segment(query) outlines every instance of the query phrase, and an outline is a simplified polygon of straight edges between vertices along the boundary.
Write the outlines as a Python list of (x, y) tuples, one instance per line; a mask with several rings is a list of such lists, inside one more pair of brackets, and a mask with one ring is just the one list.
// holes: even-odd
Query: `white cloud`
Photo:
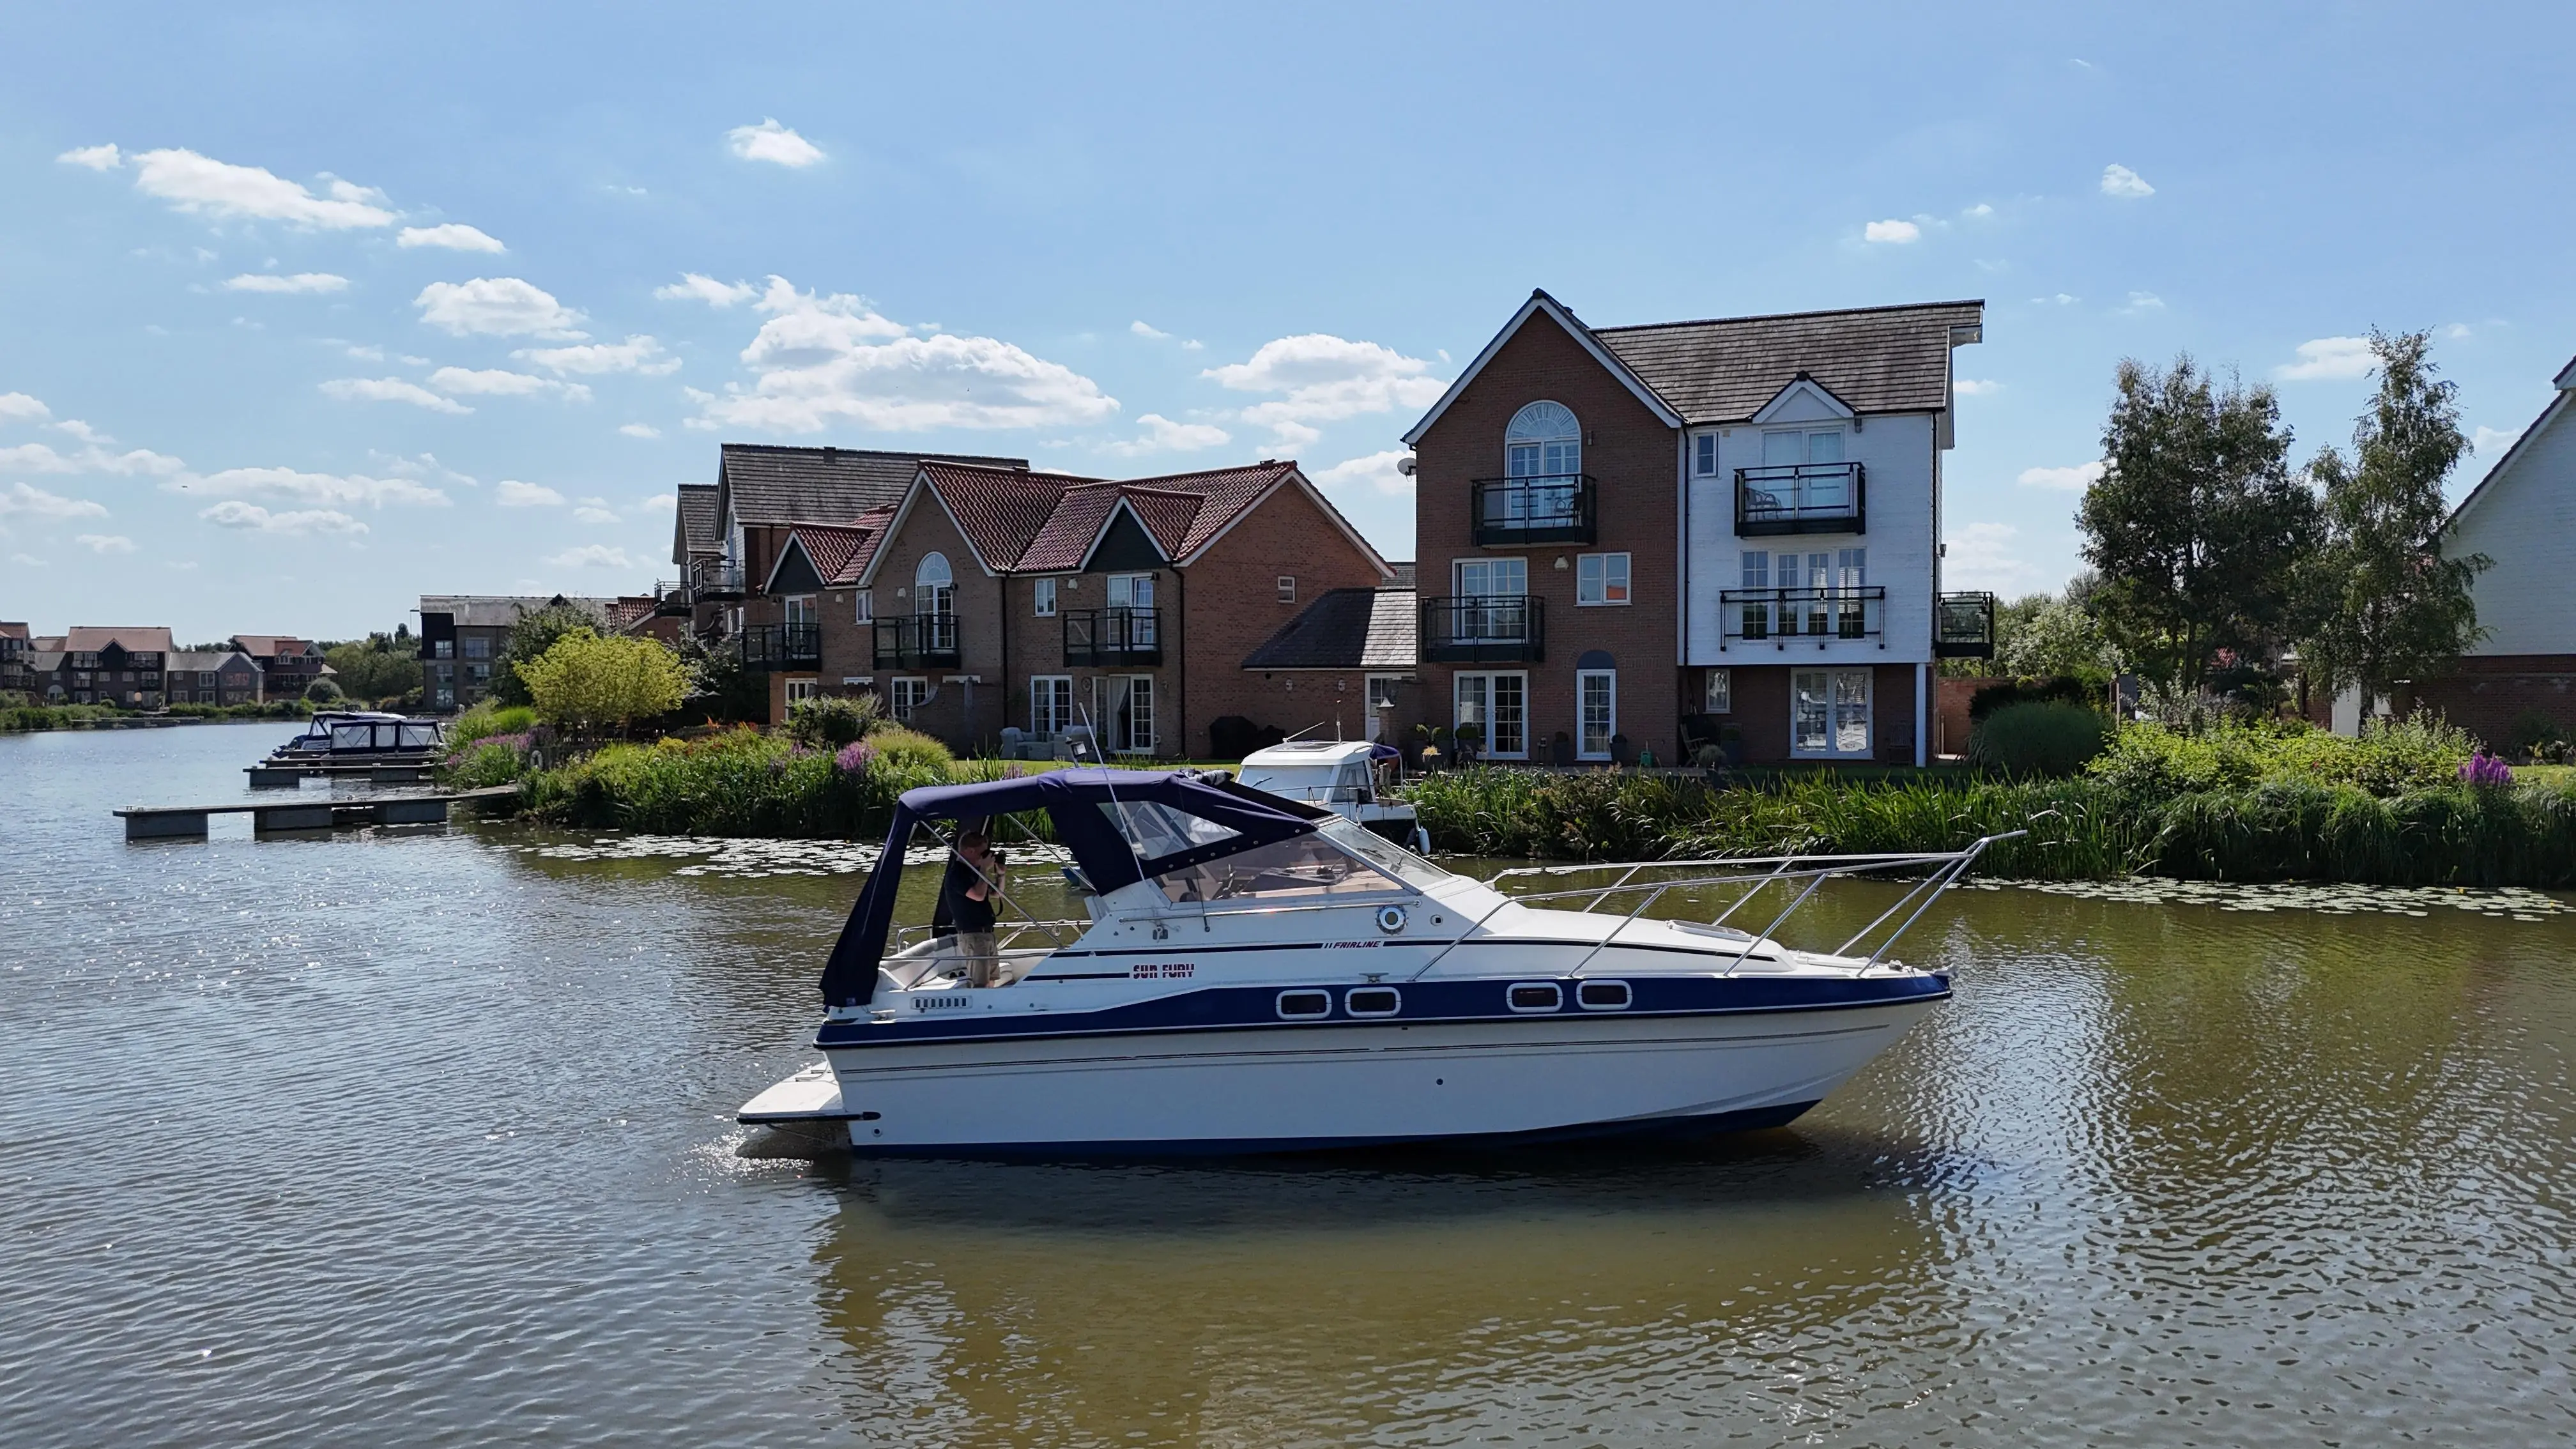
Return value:
[(1276, 444), (1292, 449), (1309, 444), (1321, 435), (1309, 424), (1338, 420), (1364, 413), (1427, 407), (1446, 390), (1446, 382), (1429, 374), (1430, 364), (1369, 341), (1351, 341), (1328, 334), (1301, 334), (1268, 341), (1245, 362), (1205, 370), (1201, 374), (1232, 390), (1285, 393), (1284, 398), (1251, 406), (1240, 414), (1245, 421), (1272, 428)]
[(25, 553), (13, 553), (10, 557), (10, 562), (19, 566), (40, 568), (51, 566), (47, 561)]
[(181, 212), (219, 219), (271, 220), (332, 230), (383, 227), (396, 220), (379, 191), (325, 176), (325, 196), (261, 168), (224, 163), (185, 149), (158, 149), (133, 156), (138, 191), (166, 201)]
[(22, 472), (64, 474), (88, 472), (162, 476), (182, 472), (185, 466), (183, 460), (139, 448), (116, 454), (92, 443), (67, 456), (46, 444), (34, 443), (0, 448), (0, 470)]
[(1864, 240), (1873, 243), (1909, 244), (1919, 240), (1921, 228), (1915, 222), (1898, 219), (1867, 222), (1864, 229)]
[(667, 492), (647, 496), (638, 506), (646, 512), (672, 512), (676, 510), (676, 494)]
[(8, 491), (0, 491), (0, 517), (20, 515), (52, 519), (107, 516), (109, 511), (103, 505), (87, 500), (66, 497), (20, 482), (12, 485)]
[(2133, 199), (2153, 195), (2156, 189), (2135, 171), (2122, 164), (2113, 163), (2106, 166), (2098, 184), (2102, 194), (2116, 198)]
[(222, 284), (225, 290), (273, 294), (327, 293), (343, 291), (350, 285), (346, 277), (328, 273), (303, 273), (287, 275), (253, 273), (234, 276)]
[(368, 505), (450, 506), (451, 500), (443, 490), (410, 479), (310, 473), (275, 466), (226, 469), (210, 475), (184, 475), (164, 484), (164, 490), (213, 497), (281, 499), (322, 508)]
[(115, 169), (121, 164), (122, 159), (118, 145), (110, 143), (96, 146), (72, 149), (59, 154), (55, 159), (60, 163), (80, 166), (99, 171)]
[(438, 327), (454, 335), (531, 336), (577, 340), (586, 336), (573, 325), (583, 320), (580, 313), (562, 305), (554, 296), (520, 278), (476, 278), (463, 283), (432, 282), (415, 299), (424, 324)]
[(82, 534), (75, 537), (74, 542), (87, 547), (101, 555), (135, 553), (135, 546), (130, 538), (120, 535)]
[(568, 383), (500, 369), (473, 370), (449, 366), (439, 368), (429, 376), (429, 385), (439, 391), (451, 394), (511, 396), (554, 395), (569, 401), (589, 401), (591, 390), (584, 384)]
[(430, 227), (405, 227), (397, 234), (397, 245), (402, 248), (428, 247), (487, 253), (503, 253), (508, 249), (502, 242), (473, 226), (459, 223), (448, 223)]
[(329, 380), (318, 385), (325, 395), (343, 401), (382, 401), (403, 402), (433, 411), (457, 415), (471, 414), (473, 409), (432, 392), (418, 384), (399, 378), (348, 378)]
[(496, 502), (501, 507), (563, 506), (567, 501), (560, 492), (549, 487), (513, 480), (503, 480), (496, 487)]
[(200, 511), (199, 517), (220, 527), (293, 536), (320, 534), (354, 535), (369, 532), (369, 526), (343, 512), (327, 509), (276, 511), (236, 500), (229, 500)]
[(2070, 294), (2060, 292), (2050, 296), (2035, 297), (2030, 300), (2036, 305), (2052, 305), (2063, 306), (2075, 304), (2080, 298)]
[(808, 434), (842, 421), (881, 431), (1026, 427), (1097, 422), (1115, 414), (1119, 405), (1087, 377), (995, 338), (946, 334), (923, 337), (877, 313), (863, 297), (799, 292), (786, 279), (772, 276), (758, 309), (770, 316), (740, 357), (758, 375), (751, 386), (731, 385), (723, 395), (689, 390), (702, 409), (692, 428), (737, 427)]
[(2472, 441), (2473, 452), (2482, 457), (2491, 458), (2501, 457), (2522, 435), (2522, 428), (2509, 431), (2495, 429), (2481, 425), (2475, 429)]
[(1132, 334), (1143, 338), (1159, 340), (1169, 338), (1172, 334), (1155, 328), (1140, 319), (1131, 322), (1129, 329)]
[(2023, 470), (2017, 477), (2017, 482), (2025, 486), (2081, 491), (2103, 476), (2105, 465), (2100, 459), (2076, 465), (2060, 467), (2033, 467)]
[(2030, 592), (2041, 584), (2040, 571), (2017, 555), (2013, 546), (2019, 530), (2005, 524), (1979, 523), (1965, 525), (1949, 538), (1942, 568), (1944, 586), (2017, 594)]
[(1221, 428), (1210, 424), (1174, 422), (1157, 414), (1141, 415), (1137, 420), (1143, 431), (1133, 440), (1114, 442), (1106, 445), (1108, 451), (1129, 456), (1154, 451), (1186, 451), (1218, 446), (1231, 441), (1231, 435)]
[(1988, 203), (1979, 203), (1963, 210), (1962, 215), (1974, 218), (1986, 218), (1993, 216), (1994, 208)]
[(549, 565), (560, 568), (609, 568), (625, 570), (637, 568), (638, 564), (623, 548), (597, 544), (588, 544), (569, 549), (543, 560)]
[(701, 274), (684, 273), (681, 281), (654, 289), (654, 298), (666, 300), (698, 300), (717, 308), (727, 308), (760, 296), (759, 290), (745, 283), (726, 284)]
[(1400, 497), (1411, 496), (1414, 491), (1414, 479), (1398, 471), (1397, 463), (1411, 455), (1408, 450), (1396, 449), (1352, 458), (1313, 475), (1314, 481), (1328, 491), (1369, 487), (1385, 495)]
[(2141, 315), (2165, 310), (2166, 305), (2158, 295), (2151, 292), (2132, 291), (2127, 294), (2127, 303), (2119, 310), (2122, 315)]
[(87, 442), (105, 446), (114, 444), (117, 440), (81, 419), (66, 419), (50, 425), (55, 429)]
[(574, 510), (573, 517), (578, 521), (591, 524), (612, 524), (620, 521), (620, 515), (593, 502), (584, 504)]
[(635, 373), (651, 376), (667, 375), (682, 366), (678, 358), (661, 358), (661, 345), (650, 335), (629, 335), (622, 344), (593, 343), (554, 348), (519, 349), (511, 355), (558, 371), (588, 374)]
[(2367, 337), (2333, 336), (2300, 343), (2296, 349), (2299, 361), (2273, 368), (2274, 377), (2283, 380), (2346, 379), (2364, 377), (2377, 365)]
[(1974, 396), (1991, 395), (2002, 391), (2004, 385), (1999, 381), (1964, 378), (1956, 378), (1953, 383), (1953, 391), (1960, 396)]
[(662, 435), (660, 430), (648, 424), (638, 423), (623, 424), (617, 431), (626, 436), (643, 439), (657, 439)]
[(733, 153), (739, 158), (771, 162), (792, 168), (802, 168), (826, 160), (825, 153), (792, 129), (771, 118), (765, 118), (761, 123), (733, 128), (726, 134)]
[(50, 417), (50, 410), (44, 403), (28, 394), (11, 392), (0, 394), (0, 420), (15, 421), (41, 421)]

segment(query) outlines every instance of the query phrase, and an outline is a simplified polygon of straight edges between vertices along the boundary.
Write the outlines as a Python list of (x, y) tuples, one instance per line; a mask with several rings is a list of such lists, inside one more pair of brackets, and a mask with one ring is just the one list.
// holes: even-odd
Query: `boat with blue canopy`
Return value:
[[(1324, 807), (1253, 790), (1222, 772), (1077, 769), (907, 792), (823, 971), (822, 1062), (764, 1091), (737, 1114), (746, 1123), (842, 1122), (857, 1152), (907, 1155), (1062, 1156), (1264, 1153), (1416, 1142), (1522, 1143), (1609, 1137), (1687, 1137), (1788, 1123), (1824, 1097), (1951, 994), (1949, 976), (1890, 959), (1891, 945), (1995, 836), (1957, 852), (1532, 867), (1481, 880), (1454, 873)], [(1043, 813), (1087, 918), (1045, 921), (1019, 909), (986, 833), (992, 822)], [(1829, 879), (1860, 874), (1912, 878), (1879, 916), (1833, 951), (1793, 948), (1776, 934)], [(895, 921), (906, 870), (941, 870), (943, 923)], [(1675, 891), (1733, 898), (1707, 923), (1650, 916)]]

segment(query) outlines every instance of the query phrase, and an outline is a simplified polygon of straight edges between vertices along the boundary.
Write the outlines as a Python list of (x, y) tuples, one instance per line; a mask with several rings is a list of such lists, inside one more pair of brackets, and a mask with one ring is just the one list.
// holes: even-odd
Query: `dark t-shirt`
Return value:
[(980, 878), (974, 868), (961, 858), (951, 857), (943, 880), (939, 913), (955, 932), (963, 934), (988, 934), (994, 931), (995, 919), (989, 887), (985, 900), (975, 900), (966, 893), (978, 883)]

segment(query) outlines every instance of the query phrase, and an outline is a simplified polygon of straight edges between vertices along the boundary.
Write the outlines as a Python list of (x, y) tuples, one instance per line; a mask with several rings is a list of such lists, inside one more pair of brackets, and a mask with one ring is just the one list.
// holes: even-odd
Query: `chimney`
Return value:
[(838, 447), (827, 445), (823, 450), (826, 467), (837, 466)]

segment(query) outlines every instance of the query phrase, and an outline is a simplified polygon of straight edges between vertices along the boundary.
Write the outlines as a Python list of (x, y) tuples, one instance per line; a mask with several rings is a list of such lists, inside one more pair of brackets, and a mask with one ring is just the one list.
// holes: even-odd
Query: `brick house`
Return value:
[(1681, 760), (1712, 742), (1745, 762), (1924, 762), (1931, 665), (1942, 655), (1990, 652), (1992, 597), (1940, 591), (1940, 454), (1953, 444), (1951, 349), (1982, 339), (1980, 301), (1592, 328), (1544, 292), (1535, 292), (1404, 439), (1416, 449), (1421, 671), (1433, 723), (1478, 726), (1487, 758), (1536, 761)]
[(260, 666), (265, 699), (290, 700), (301, 698), (305, 689), (322, 676), (327, 667), (319, 644), (296, 636), (236, 635), (228, 641), (234, 648), (250, 656)]
[(1407, 567), (1395, 564), (1396, 576), (1383, 586), (1328, 589), (1243, 661), (1242, 669), (1259, 681), (1259, 699), (1244, 712), (1253, 725), (1311, 738), (1376, 740), (1393, 744), (1403, 727), (1426, 716), (1418, 666), (1418, 596)]
[(234, 649), (217, 651), (174, 651), (166, 658), (164, 672), (166, 700), (169, 704), (236, 705), (260, 702), (264, 694), (261, 668), (250, 655)]
[(62, 636), (30, 640), (29, 660), (34, 688), (30, 691), (50, 703), (105, 704), (144, 709), (159, 708), (164, 702), (164, 668), (173, 649), (171, 629), (164, 627), (77, 626)]
[[(2514, 741), (2517, 722), (2529, 715), (2553, 723), (2562, 735), (2576, 738), (2576, 359), (2556, 374), (2552, 399), (2453, 512), (2443, 531), (2442, 550), (2451, 558), (2482, 554), (2493, 561), (2472, 586), (2479, 625), (2487, 632), (2445, 677), (2409, 682), (2391, 703), (2400, 711), (2431, 708), (2499, 749)], [(2357, 732), (2362, 711), (2357, 689), (2335, 704), (2333, 723), (2338, 732)]]
[[(877, 691), (893, 714), (964, 749), (993, 749), (1006, 726), (1044, 737), (1088, 721), (1108, 751), (1169, 758), (1207, 750), (1209, 721), (1259, 707), (1260, 691), (1241, 664), (1320, 590), (1379, 585), (1392, 571), (1290, 460), (1124, 481), (928, 459), (900, 499), (838, 524), (793, 528), (763, 589), (816, 621), (812, 635), (779, 646), (814, 661), (816, 689)], [(770, 647), (755, 633), (745, 647), (765, 655)]]
[(0, 692), (29, 695), (32, 699), (39, 692), (29, 662), (32, 635), (29, 624), (22, 622), (0, 621)]
[(607, 632), (614, 617), (650, 610), (647, 601), (584, 597), (557, 594), (552, 596), (420, 596), (418, 657), (423, 669), (423, 708), (437, 713), (467, 709), (490, 694), (495, 670), (501, 666), (511, 631), (525, 615), (550, 606), (573, 605), (596, 617), (599, 630)]

